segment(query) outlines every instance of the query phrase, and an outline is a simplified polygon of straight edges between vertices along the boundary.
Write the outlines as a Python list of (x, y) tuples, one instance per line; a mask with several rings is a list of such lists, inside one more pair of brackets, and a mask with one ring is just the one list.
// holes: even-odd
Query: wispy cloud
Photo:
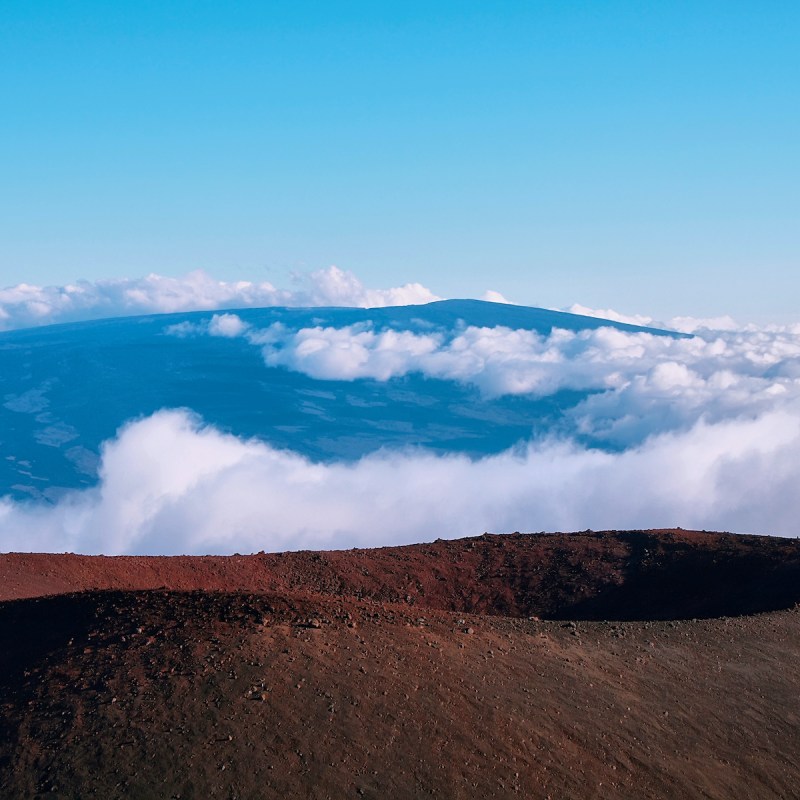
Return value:
[(650, 316), (641, 314), (625, 314), (609, 308), (605, 309), (596, 309), (575, 303), (561, 310), (574, 314), (597, 318), (645, 327), (673, 330), (686, 333), (692, 333), (703, 330), (716, 331), (731, 331), (750, 328), (754, 326), (741, 326), (731, 317), (726, 315), (712, 318), (698, 318), (686, 316), (674, 317), (666, 321), (659, 321)]
[[(598, 318), (640, 326), (653, 326), (656, 324), (652, 317), (646, 315), (634, 314), (624, 314), (611, 309), (594, 309), (583, 305), (579, 303), (575, 303), (563, 310), (573, 314)], [(670, 326), (661, 325), (661, 327), (672, 327)]]

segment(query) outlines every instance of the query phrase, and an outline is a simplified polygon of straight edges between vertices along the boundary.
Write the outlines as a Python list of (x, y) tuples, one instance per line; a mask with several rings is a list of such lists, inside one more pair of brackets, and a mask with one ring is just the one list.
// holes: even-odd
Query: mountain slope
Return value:
[[(5, 556), (3, 584), (49, 592), (92, 585), (163, 581), (162, 589), (88, 591), (0, 602), (0, 794), (4, 797), (122, 798), (383, 797), (678, 798), (788, 798), (800, 783), (800, 720), (794, 708), (800, 688), (800, 608), (729, 617), (765, 604), (760, 594), (784, 565), (787, 584), (797, 586), (798, 544), (772, 540), (674, 532), (572, 536), (486, 537), (379, 551), (194, 559), (84, 559), (66, 556)], [(648, 567), (676, 579), (690, 565), (688, 582), (656, 585), (649, 604), (626, 607), (636, 621), (546, 621), (521, 617), (531, 606), (501, 607), (504, 597), (561, 597), (565, 616), (587, 606), (583, 583), (594, 574), (640, 586), (628, 599), (639, 601)], [(647, 619), (645, 614), (680, 616), (697, 609), (701, 573), (712, 597), (732, 599), (706, 619)], [(479, 614), (447, 609), (481, 594), (495, 599)], [(423, 586), (416, 599), (388, 602), (380, 596), (405, 592), (409, 574)], [(252, 592), (259, 581), (277, 586)], [(219, 590), (249, 583), (251, 590)], [(548, 577), (537, 582), (536, 566)]]

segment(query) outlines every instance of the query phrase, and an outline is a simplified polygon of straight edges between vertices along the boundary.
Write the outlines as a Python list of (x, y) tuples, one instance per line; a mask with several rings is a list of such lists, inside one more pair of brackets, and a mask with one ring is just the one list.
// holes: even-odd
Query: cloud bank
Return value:
[(654, 436), (641, 446), (616, 454), (580, 449), (573, 444), (553, 440), (477, 460), (415, 452), (379, 452), (352, 464), (319, 464), (259, 442), (242, 440), (205, 426), (187, 411), (164, 411), (126, 426), (103, 450), (100, 486), (68, 494), (53, 507), (0, 500), (0, 550), (151, 554), (206, 553), (386, 545), (498, 531), (523, 530), (562, 530), (674, 526), (797, 535), (800, 531), (800, 409), (714, 424), (700, 422), (687, 432)]
[(487, 399), (510, 395), (548, 396), (567, 389), (588, 393), (585, 399), (566, 413), (575, 433), (622, 448), (638, 444), (654, 433), (687, 429), (703, 418), (710, 423), (782, 409), (800, 403), (800, 325), (739, 331), (701, 329), (687, 338), (621, 331), (613, 328), (577, 331), (555, 330), (548, 336), (525, 330), (469, 327), (445, 333), (420, 334), (411, 331), (375, 330), (366, 325), (288, 329), (279, 323), (263, 330), (251, 329), (234, 314), (216, 315), (208, 323), (175, 325), (168, 331), (178, 335), (205, 333), (218, 336), (244, 336), (253, 346), (260, 347), (266, 366), (286, 368), (322, 381), (389, 380), (417, 372), (429, 378), (475, 385)]
[(140, 314), (273, 306), (334, 306), (375, 307), (426, 303), (440, 299), (420, 283), (409, 283), (403, 286), (389, 289), (368, 289), (350, 272), (332, 266), (303, 277), (298, 290), (278, 289), (269, 282), (219, 281), (202, 271), (196, 271), (178, 279), (152, 274), (142, 278), (101, 280), (96, 282), (80, 281), (72, 285), (43, 287), (26, 284), (0, 289), (0, 331), (57, 323)]

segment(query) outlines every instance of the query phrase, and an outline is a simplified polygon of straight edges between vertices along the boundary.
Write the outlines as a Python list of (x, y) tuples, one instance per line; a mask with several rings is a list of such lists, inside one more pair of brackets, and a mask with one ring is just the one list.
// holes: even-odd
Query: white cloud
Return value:
[(377, 333), (363, 326), (356, 325), (343, 328), (307, 328), (291, 333), (279, 324), (251, 336), (252, 343), (262, 345), (264, 358), (268, 366), (284, 366), (318, 379), (329, 380), (350, 380), (367, 377), (383, 380), (406, 373), (422, 365), (423, 357), (436, 351), (441, 341), (437, 335), (420, 335), (407, 331), (389, 330)]
[(165, 328), (164, 332), (168, 335), (175, 336), (179, 338), (185, 338), (205, 333), (209, 333), (209, 327), (208, 323), (194, 323), (187, 321), (170, 325)]
[(312, 273), (310, 281), (302, 277), (308, 284), (308, 288), (298, 294), (297, 301), (283, 305), (316, 306), (338, 306), (367, 308), (423, 304), (441, 299), (419, 283), (408, 283), (400, 287), (385, 289), (367, 289), (353, 273), (331, 266), (330, 268)]
[(96, 282), (81, 281), (71, 285), (44, 287), (22, 284), (0, 290), (0, 331), (54, 323), (139, 314), (272, 306), (339, 306), (372, 307), (426, 303), (439, 299), (421, 284), (413, 283), (390, 289), (368, 289), (351, 273), (333, 266), (301, 277), (298, 290), (279, 289), (268, 282), (237, 281), (233, 282), (218, 281), (203, 271), (196, 271), (180, 278), (152, 274), (142, 278), (101, 280)]
[(741, 328), (731, 316), (723, 316), (712, 318), (698, 318), (683, 316), (672, 318), (667, 325), (670, 329), (690, 334), (698, 332), (709, 331), (735, 331)]
[(209, 323), (208, 331), (210, 335), (228, 338), (234, 338), (243, 335), (249, 326), (236, 314), (226, 313), (224, 314), (214, 314)]
[(576, 303), (575, 303), (563, 310), (570, 313), (582, 316), (586, 316), (646, 327), (654, 324), (653, 318), (645, 315), (628, 315), (620, 313), (612, 309), (595, 309)]
[(384, 380), (414, 372), (420, 372), (430, 377), (473, 383), (491, 396), (521, 393), (548, 394), (563, 385), (582, 385), (588, 381), (569, 362), (562, 350), (567, 342), (586, 341), (594, 332), (574, 333), (556, 330), (549, 338), (527, 330), (512, 330), (504, 327), (486, 328), (468, 327), (448, 340), (443, 334), (419, 334), (408, 331), (375, 331), (363, 324), (340, 328), (318, 327), (292, 331), (279, 324), (249, 336), (251, 342), (262, 346), (265, 362), (270, 366), (283, 366), (318, 379), (347, 380), (366, 378)]
[(549, 441), (478, 460), (413, 452), (378, 452), (352, 464), (319, 464), (258, 442), (241, 440), (203, 425), (187, 412), (165, 411), (126, 426), (103, 450), (100, 486), (67, 495), (53, 507), (0, 500), (0, 550), (63, 551), (98, 553), (221, 553), (327, 547), (372, 546), (469, 535), (488, 530), (562, 530), (675, 526), (792, 535), (800, 534), (800, 412), (796, 409), (714, 424), (700, 422), (686, 432), (653, 437), (640, 446), (618, 454), (586, 450), (564, 442)]
[(246, 335), (250, 330), (250, 325), (242, 320), (238, 315), (231, 313), (215, 314), (209, 319), (196, 322), (185, 321), (166, 326), (163, 333), (180, 338), (186, 338), (204, 335), (225, 338), (235, 338)]
[[(580, 433), (622, 446), (633, 445), (653, 433), (687, 428), (703, 417), (714, 421), (781, 408), (800, 399), (800, 328), (791, 327), (730, 332), (700, 330), (696, 336), (685, 338), (621, 331), (610, 327), (576, 332), (556, 329), (547, 337), (527, 330), (469, 327), (449, 333), (420, 334), (407, 331), (377, 331), (366, 325), (304, 328), (295, 332), (278, 323), (265, 330), (247, 330), (243, 333), (252, 344), (261, 347), (266, 365), (298, 371), (319, 380), (389, 379), (416, 372), (428, 377), (476, 385), (487, 398), (518, 394), (546, 396), (565, 389), (591, 392), (590, 396), (568, 413)], [(183, 328), (171, 331), (185, 336)]]
[(504, 297), (504, 295), (497, 291), (493, 290), (488, 290), (483, 295), (481, 299), (487, 302), (499, 303), (501, 304), (516, 305)]
[(670, 330), (691, 334), (700, 332), (748, 330), (754, 330), (756, 326), (743, 326), (739, 324), (731, 317), (727, 315), (710, 318), (698, 318), (687, 316), (678, 316), (665, 321), (660, 321), (646, 315), (621, 313), (611, 309), (593, 309), (579, 303), (575, 303), (563, 310), (569, 313), (639, 326)]

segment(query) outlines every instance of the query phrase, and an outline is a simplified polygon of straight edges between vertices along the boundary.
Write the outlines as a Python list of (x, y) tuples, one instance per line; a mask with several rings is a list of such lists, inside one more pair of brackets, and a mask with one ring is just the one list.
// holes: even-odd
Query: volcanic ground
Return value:
[(800, 791), (800, 540), (671, 530), (495, 535), (395, 548), (219, 557), (95, 557), (71, 555), (11, 554), (0, 556), (0, 794), (4, 798), (490, 798), (794, 798)]

